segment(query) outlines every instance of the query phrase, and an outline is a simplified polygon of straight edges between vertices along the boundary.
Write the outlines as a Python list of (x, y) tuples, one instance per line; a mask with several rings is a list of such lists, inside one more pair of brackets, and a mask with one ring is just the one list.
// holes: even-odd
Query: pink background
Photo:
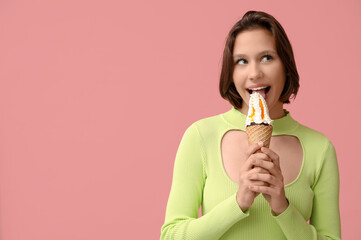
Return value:
[(1, 0), (0, 5), (0, 231), (2, 240), (34, 240), (159, 239), (171, 183), (174, 159), (180, 140), (186, 128), (196, 120), (228, 111), (232, 106), (218, 95), (218, 81), (222, 52), (226, 35), (232, 25), (248, 10), (253, 9), (266, 11), (274, 15), (284, 27), (293, 45), (301, 81), (300, 92), (294, 103), (286, 107), (299, 122), (325, 133), (335, 145), (338, 156), (341, 179), (340, 202), (343, 240), (360, 236), (361, 161), (359, 152), (360, 108), (356, 104), (361, 85), (360, 75), (361, 5), (359, 0), (337, 1), (223, 1), (128, 1), (48, 0)]

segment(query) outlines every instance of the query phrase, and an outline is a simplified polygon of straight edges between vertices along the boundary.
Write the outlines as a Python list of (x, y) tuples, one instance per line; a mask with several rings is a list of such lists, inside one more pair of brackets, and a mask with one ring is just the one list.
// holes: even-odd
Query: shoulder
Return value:
[(297, 131), (302, 135), (305, 140), (316, 143), (330, 143), (330, 141), (326, 135), (312, 128), (306, 126), (302, 124), (299, 124)]
[(337, 170), (337, 155), (333, 144), (327, 136), (319, 131), (306, 126), (300, 124), (297, 129), (297, 136), (298, 136), (303, 148), (304, 158), (307, 164), (303, 167), (308, 170), (309, 173), (313, 173), (311, 174), (313, 181), (312, 187), (313, 189), (321, 175), (323, 168), (327, 172)]
[(185, 134), (190, 133), (194, 136), (196, 136), (200, 137), (203, 141), (207, 139), (211, 139), (217, 136), (222, 131), (219, 131), (225, 127), (225, 123), (222, 117), (222, 114), (218, 114), (212, 116), (206, 117), (198, 120), (194, 122), (189, 126), (188, 127)]
[(329, 151), (334, 151), (334, 147), (333, 144), (329, 138), (324, 134), (319, 131), (316, 130), (301, 124), (298, 125), (297, 132), (301, 139), (300, 139), (305, 146), (307, 146), (308, 150), (313, 150), (324, 154)]
[(325, 176), (328, 176), (334, 179), (338, 179), (338, 164), (336, 151), (334, 146), (330, 139), (324, 134), (318, 131), (300, 124), (299, 128), (300, 136), (302, 136), (302, 144), (304, 148), (305, 160), (307, 163), (304, 168), (309, 170), (312, 174), (313, 178), (312, 189), (315, 189), (316, 185), (320, 182), (320, 178), (324, 181), (329, 178)]
[(191, 124), (190, 128), (197, 128), (200, 133), (205, 134), (205, 133), (215, 131), (224, 125), (224, 121), (222, 117), (222, 114), (219, 114), (215, 115), (203, 118), (196, 121), (192, 124)]
[(192, 125), (196, 125), (199, 128), (207, 128), (214, 127), (214, 126), (219, 124), (222, 120), (221, 115), (223, 114), (219, 114), (215, 115), (200, 119), (194, 122)]

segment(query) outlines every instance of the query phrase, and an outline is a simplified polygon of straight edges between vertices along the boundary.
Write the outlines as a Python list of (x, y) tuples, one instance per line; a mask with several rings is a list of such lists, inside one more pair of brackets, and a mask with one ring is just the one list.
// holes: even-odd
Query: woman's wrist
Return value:
[(272, 209), (273, 214), (277, 216), (281, 214), (288, 208), (289, 204), (289, 202), (287, 198), (285, 198), (285, 202), (280, 208), (276, 209)]
[(242, 202), (237, 193), (236, 198), (236, 200), (239, 207), (242, 211), (242, 212), (246, 212), (248, 210), (249, 206), (245, 206)]

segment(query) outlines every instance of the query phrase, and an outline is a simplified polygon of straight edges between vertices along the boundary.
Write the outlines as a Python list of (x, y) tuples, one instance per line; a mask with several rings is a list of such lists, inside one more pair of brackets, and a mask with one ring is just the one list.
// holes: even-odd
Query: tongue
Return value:
[(253, 90), (252, 93), (255, 92), (259, 93), (265, 100), (266, 96), (265, 89), (260, 89), (262, 90)]

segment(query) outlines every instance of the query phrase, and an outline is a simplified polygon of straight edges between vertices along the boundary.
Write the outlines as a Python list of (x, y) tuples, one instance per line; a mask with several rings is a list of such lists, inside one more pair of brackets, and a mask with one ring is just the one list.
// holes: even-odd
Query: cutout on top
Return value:
[[(279, 155), (281, 169), (284, 179), (284, 185), (288, 185), (297, 179), (301, 169), (303, 160), (303, 152), (301, 144), (297, 137), (289, 135), (281, 135), (277, 136), (272, 136), (271, 139), (270, 149)], [(238, 130), (230, 130), (224, 134), (221, 144), (221, 154), (223, 166), (226, 173), (231, 180), (236, 183), (238, 182), (239, 174), (239, 170), (241, 166), (246, 160), (246, 154), (248, 147), (248, 142), (247, 135), (245, 132)]]

